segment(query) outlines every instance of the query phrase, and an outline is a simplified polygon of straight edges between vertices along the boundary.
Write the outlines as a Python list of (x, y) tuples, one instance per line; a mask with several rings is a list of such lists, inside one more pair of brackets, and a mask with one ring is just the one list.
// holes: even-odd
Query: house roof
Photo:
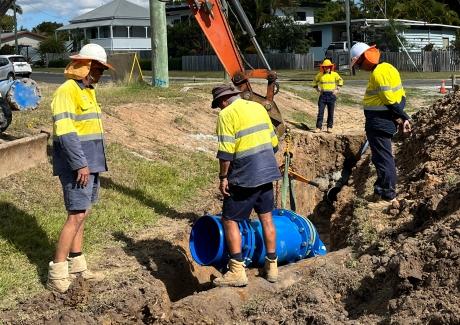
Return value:
[[(42, 40), (46, 39), (46, 37), (39, 34), (27, 31), (18, 31), (17, 34), (18, 38), (27, 37), (37, 39), (41, 41)], [(1, 40), (2, 42), (6, 42), (12, 40), (14, 40), (14, 32), (9, 32), (7, 33), (2, 33), (1, 36)]]
[(97, 20), (114, 19), (118, 18), (139, 19), (150, 19), (149, 14), (149, 10), (146, 8), (135, 4), (126, 0), (115, 0), (77, 17), (73, 18), (68, 22), (72, 23), (78, 23)]
[[(417, 26), (438, 27), (447, 28), (460, 29), (460, 26), (452, 25), (448, 25), (432, 23), (428, 23), (423, 21), (408, 20), (402, 19), (394, 19), (394, 21), (408, 26)], [(350, 21), (353, 24), (372, 25), (376, 25), (387, 24), (389, 21), (389, 19), (354, 19)], [(337, 25), (344, 24), (347, 22), (344, 20), (340, 21), (325, 22), (312, 24), (309, 26), (320, 26)]]

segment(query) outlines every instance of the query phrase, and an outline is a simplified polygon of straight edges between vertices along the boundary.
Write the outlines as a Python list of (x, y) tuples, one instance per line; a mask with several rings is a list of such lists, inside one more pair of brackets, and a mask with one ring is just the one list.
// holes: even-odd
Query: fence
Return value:
[[(419, 52), (381, 52), (381, 60), (390, 63), (396, 67), (399, 71), (440, 72), (460, 71), (460, 53), (456, 51), (423, 51)], [(348, 53), (341, 52), (343, 53), (333, 53), (332, 57), (334, 64), (335, 62), (340, 69), (348, 69)]]
[[(314, 70), (314, 61), (313, 54), (307, 54), (279, 53), (277, 54), (265, 54), (266, 58), (269, 63), (271, 68), (276, 70), (285, 69), (289, 69)], [(223, 71), (223, 67), (216, 55), (205, 55), (201, 56), (182, 56), (182, 70), (191, 71)], [(244, 55), (245, 62), (245, 66), (256, 68), (265, 68), (259, 58), (256, 54)]]

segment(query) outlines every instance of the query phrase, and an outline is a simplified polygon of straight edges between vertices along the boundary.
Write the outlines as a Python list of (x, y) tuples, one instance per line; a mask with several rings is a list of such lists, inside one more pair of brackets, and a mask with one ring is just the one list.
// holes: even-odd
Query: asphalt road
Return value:
[[(437, 79), (410, 79), (406, 80), (403, 80), (403, 86), (407, 88), (435, 89), (440, 88), (441, 80)], [(63, 74), (61, 73), (34, 72), (31, 77), (33, 79), (38, 82), (42, 82), (54, 84), (62, 84), (65, 80)], [(209, 81), (213, 80), (218, 81), (223, 80), (219, 78), (197, 78), (193, 79), (183, 78), (170, 78), (171, 83), (177, 81), (186, 82)], [(364, 87), (368, 84), (366, 80), (347, 80), (346, 85), (354, 86), (359, 87)], [(111, 76), (103, 76), (101, 82), (107, 82), (111, 80)], [(451, 80), (446, 78), (446, 87), (451, 87)], [(146, 82), (151, 82), (151, 77), (144, 77)], [(311, 82), (308, 80), (303, 81), (309, 84)], [(281, 79), (279, 83), (287, 82)], [(300, 80), (296, 80), (296, 82), (304, 82)]]

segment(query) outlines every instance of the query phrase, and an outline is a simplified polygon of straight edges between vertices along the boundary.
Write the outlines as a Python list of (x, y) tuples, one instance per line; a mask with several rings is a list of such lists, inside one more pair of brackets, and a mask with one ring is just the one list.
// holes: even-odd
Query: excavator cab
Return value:
[[(276, 72), (272, 71), (255, 37), (255, 33), (242, 7), (238, 0), (228, 0), (242, 27), (249, 36), (259, 56), (266, 69), (254, 69), (246, 70), (243, 61), (242, 56), (236, 43), (223, 9), (222, 2), (227, 0), (187, 0), (190, 8), (198, 23), (235, 86), (239, 88), (242, 92), (241, 96), (245, 99), (257, 102), (263, 105), (266, 109), (271, 119), (278, 137), (280, 137), (285, 133), (286, 129), (282, 116), (274, 100), (274, 96), (278, 90), (277, 77)], [(256, 93), (252, 90), (249, 79), (252, 78), (267, 79), (267, 91), (265, 96)]]

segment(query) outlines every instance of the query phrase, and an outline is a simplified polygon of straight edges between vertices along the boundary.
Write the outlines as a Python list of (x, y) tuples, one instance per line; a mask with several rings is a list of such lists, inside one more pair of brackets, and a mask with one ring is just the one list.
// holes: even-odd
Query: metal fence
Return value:
[[(314, 70), (314, 61), (313, 54), (306, 54), (280, 53), (278, 54), (265, 54), (266, 58), (269, 63), (271, 68), (276, 70), (285, 69), (289, 69)], [(216, 55), (204, 55), (202, 56), (182, 56), (182, 70), (189, 71), (223, 71), (223, 67)], [(259, 58), (256, 54), (249, 54), (244, 56), (245, 66), (256, 68), (265, 68)]]

